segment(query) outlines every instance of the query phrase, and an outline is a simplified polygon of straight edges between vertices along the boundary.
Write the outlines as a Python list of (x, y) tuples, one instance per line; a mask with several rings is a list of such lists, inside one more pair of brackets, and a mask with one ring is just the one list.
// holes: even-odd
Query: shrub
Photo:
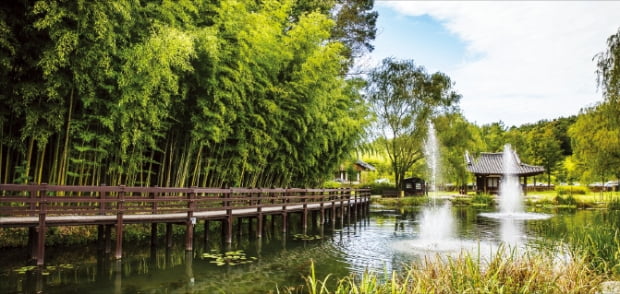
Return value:
[(573, 196), (570, 195), (566, 197), (557, 196), (555, 197), (555, 201), (557, 205), (576, 206), (577, 202)]
[(394, 184), (386, 183), (373, 183), (366, 186), (371, 189), (371, 194), (374, 195), (382, 195), (384, 190), (389, 189), (394, 189), (396, 188)]
[(558, 196), (569, 195), (574, 194), (585, 195), (589, 193), (589, 191), (587, 187), (583, 186), (557, 186), (556, 185), (555, 190)]
[(322, 187), (326, 189), (333, 189), (340, 188), (342, 184), (336, 181), (327, 181), (323, 183)]
[(613, 210), (620, 210), (620, 198), (617, 198), (617, 197), (610, 200), (607, 206), (608, 209)]
[(493, 196), (486, 194), (476, 194), (472, 199), (472, 203), (477, 206), (488, 206), (492, 205), (494, 201)]

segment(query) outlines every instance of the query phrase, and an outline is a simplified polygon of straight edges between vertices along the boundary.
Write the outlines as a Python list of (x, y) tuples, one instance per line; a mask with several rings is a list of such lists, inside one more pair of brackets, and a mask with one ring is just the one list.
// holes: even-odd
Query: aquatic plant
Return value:
[(294, 234), (293, 237), (294, 240), (312, 241), (321, 239), (323, 238), (319, 235), (315, 235), (299, 234)]
[(248, 258), (243, 250), (229, 251), (224, 253), (220, 253), (216, 250), (212, 250), (208, 253), (203, 253), (201, 258), (208, 259), (212, 259), (210, 262), (220, 266), (228, 265), (231, 266), (250, 263), (258, 259), (256, 257), (252, 257)]

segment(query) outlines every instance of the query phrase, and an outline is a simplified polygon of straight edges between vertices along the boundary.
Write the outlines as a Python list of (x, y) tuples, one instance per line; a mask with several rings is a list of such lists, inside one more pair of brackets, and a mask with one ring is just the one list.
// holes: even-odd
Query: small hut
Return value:
[(343, 182), (348, 182), (350, 181), (359, 183), (362, 179), (362, 172), (367, 171), (374, 171), (376, 170), (374, 166), (370, 164), (358, 159), (357, 161), (353, 163), (351, 167), (355, 172), (355, 179), (349, 179), (349, 175), (344, 165), (341, 165), (339, 170), (336, 175), (336, 181)]
[[(467, 170), (475, 175), (476, 181), (476, 192), (479, 193), (497, 194), (499, 193), (504, 171), (503, 162), (503, 153), (481, 153), (479, 157), (475, 160), (466, 152), (465, 157)], [(519, 177), (519, 181), (522, 185), (524, 193), (526, 192), (525, 188), (527, 187), (527, 178), (533, 176), (544, 173), (544, 167), (522, 163), (516, 151), (513, 151), (514, 153), (512, 158), (515, 160), (515, 165), (517, 169), (514, 175)]]
[(424, 195), (426, 191), (425, 181), (423, 179), (416, 177), (409, 177), (411, 178), (407, 178), (403, 179), (404, 191), (405, 195), (415, 195), (417, 196)]

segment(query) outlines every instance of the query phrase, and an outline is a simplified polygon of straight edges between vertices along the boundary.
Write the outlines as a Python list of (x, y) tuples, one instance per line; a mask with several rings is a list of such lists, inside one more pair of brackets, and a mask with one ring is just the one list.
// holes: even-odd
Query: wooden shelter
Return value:
[[(499, 194), (502, 179), (504, 175), (503, 153), (481, 153), (479, 157), (475, 160), (466, 152), (465, 157), (467, 170), (475, 175), (476, 180), (475, 184), (476, 192), (478, 193)], [(544, 173), (544, 167), (522, 163), (515, 150), (512, 158), (514, 158), (516, 169), (515, 175), (519, 177), (519, 182), (522, 183), (522, 187), (524, 192), (527, 185), (527, 178), (533, 176)]]
[(407, 178), (403, 179), (404, 189), (405, 195), (417, 195), (415, 196), (425, 195), (426, 191), (426, 184), (424, 180), (420, 178), (416, 177), (409, 177), (411, 178)]
[(357, 161), (352, 164), (352, 168), (356, 171), (356, 179), (349, 179), (349, 174), (348, 176), (347, 170), (344, 165), (341, 165), (339, 170), (336, 175), (336, 181), (343, 182), (348, 182), (350, 181), (359, 183), (362, 178), (362, 171), (374, 171), (377, 169), (372, 165), (370, 164), (358, 159)]

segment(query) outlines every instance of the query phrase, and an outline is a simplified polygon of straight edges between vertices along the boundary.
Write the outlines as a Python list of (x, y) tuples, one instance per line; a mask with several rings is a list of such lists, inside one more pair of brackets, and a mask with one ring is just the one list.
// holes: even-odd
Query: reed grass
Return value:
[(597, 293), (599, 286), (608, 277), (591, 268), (589, 261), (585, 258), (574, 257), (569, 261), (558, 262), (557, 258), (550, 254), (509, 250), (500, 250), (488, 260), (480, 259), (468, 253), (464, 253), (454, 257), (444, 257), (438, 256), (425, 258), (421, 261), (411, 264), (404, 272), (387, 274), (382, 278), (379, 274), (364, 272), (361, 276), (351, 275), (340, 279), (335, 288), (328, 289), (327, 285), (329, 276), (322, 280), (317, 280), (312, 267), (312, 274), (306, 278), (306, 288), (286, 289), (291, 293), (311, 293), (315, 294), (332, 293), (388, 293), (392, 294), (409, 293)]

